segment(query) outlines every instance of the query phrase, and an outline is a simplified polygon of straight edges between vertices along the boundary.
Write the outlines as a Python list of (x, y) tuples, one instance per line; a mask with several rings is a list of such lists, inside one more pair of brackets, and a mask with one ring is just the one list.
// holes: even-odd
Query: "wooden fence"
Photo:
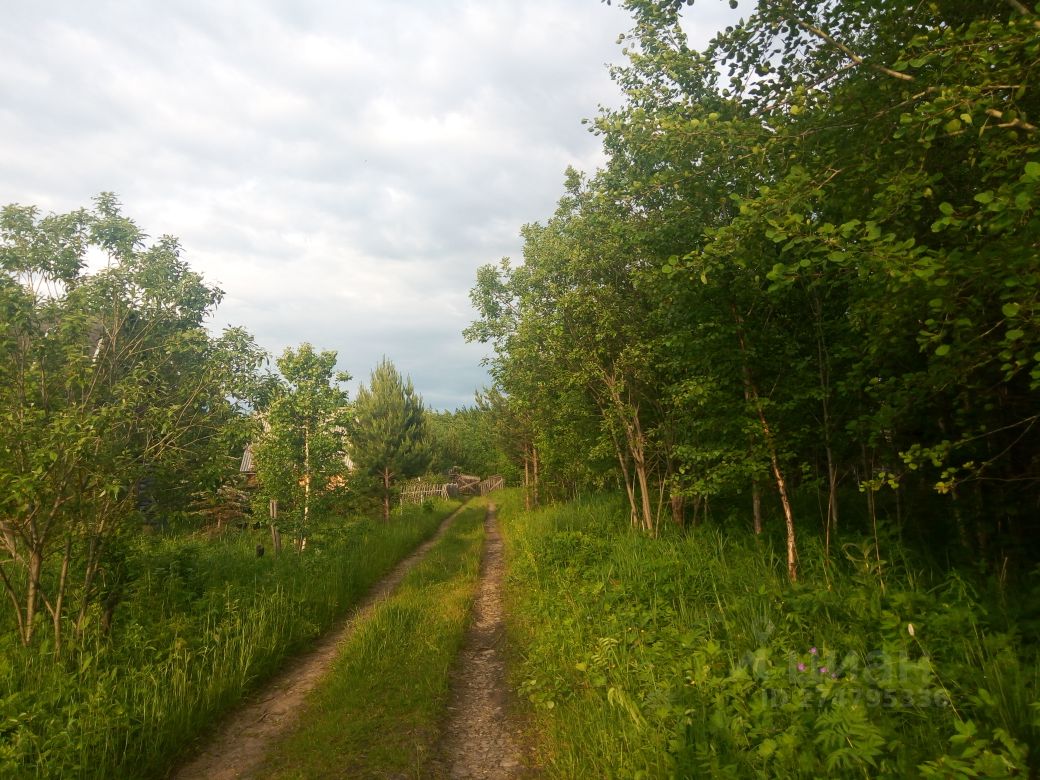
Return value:
[(491, 492), (504, 486), (504, 478), (500, 475), (494, 475), (481, 481), (478, 485), (479, 495), (484, 496)]
[(409, 484), (403, 488), (400, 497), (401, 506), (407, 503), (419, 503), (432, 498), (452, 498), (460, 495), (477, 495), (484, 496), (491, 492), (504, 486), (504, 478), (500, 475), (494, 475), (482, 480), (476, 477), (468, 478), (463, 474), (464, 479), (445, 483), (415, 482)]
[(400, 503), (403, 505), (407, 503), (421, 503), (427, 499), (436, 498), (448, 499), (458, 495), (457, 486), (453, 483), (412, 483), (403, 489), (400, 496)]

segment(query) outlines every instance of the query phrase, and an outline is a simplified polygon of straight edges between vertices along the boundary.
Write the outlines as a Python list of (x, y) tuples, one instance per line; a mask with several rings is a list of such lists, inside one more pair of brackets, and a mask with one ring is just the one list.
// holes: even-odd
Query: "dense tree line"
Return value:
[(902, 530), (946, 541), (996, 565), (1035, 559), (1040, 473), (1037, 392), (1040, 381), (1040, 331), (1038, 327), (1040, 162), (1036, 78), (1040, 48), (1040, 16), (1016, 1), (928, 3), (905, 0), (762, 0), (700, 52), (689, 49), (683, 27), (684, 3), (668, 0), (625, 0), (635, 25), (624, 41), (629, 63), (612, 71), (627, 100), (620, 109), (603, 111), (593, 124), (609, 159), (590, 177), (570, 170), (558, 209), (546, 223), (525, 226), (523, 263), (484, 266), (471, 296), (481, 315), (466, 336), (495, 345), (492, 369), (525, 464), (537, 462), (545, 486), (561, 492), (616, 480), (628, 495), (633, 524), (654, 533), (664, 518), (695, 523), (721, 496), (744, 502), (757, 532), (770, 511), (784, 520), (790, 578), (797, 578), (799, 527), (819, 522), (828, 544), (846, 521), (874, 523), (886, 517)]
[[(160, 511), (185, 511), (196, 489), (215, 488), (227, 474), (228, 453), (242, 444), (247, 432), (240, 405), (262, 354), (245, 332), (232, 328), (215, 338), (204, 329), (204, 320), (222, 296), (184, 263), (176, 240), (165, 235), (151, 244), (110, 195), (102, 195), (90, 210), (42, 217), (34, 207), (8, 206), (0, 216), (0, 459), (0, 583), (20, 640), (28, 646), (44, 626), (57, 650), (71, 627), (78, 636), (91, 624), (107, 624), (125, 586), (124, 545), (126, 537), (159, 520)], [(91, 249), (106, 259), (105, 268), (90, 272), (86, 260)]]
[[(2, 620), (27, 647), (43, 637), (59, 654), (68, 637), (108, 631), (116, 609), (139, 573), (131, 559), (135, 536), (175, 526), (190, 531), (209, 526), (269, 524), (276, 551), (284, 529), (291, 533), (300, 551), (315, 522), (336, 523), (349, 514), (381, 507), (386, 518), (398, 481), (421, 474), (442, 445), (430, 437), (422, 398), (386, 359), (352, 402), (340, 385), (350, 377), (336, 370), (337, 354), (304, 344), (284, 351), (271, 371), (266, 354), (241, 327), (212, 335), (206, 323), (223, 295), (187, 265), (177, 240), (166, 235), (150, 242), (111, 194), (102, 194), (89, 209), (44, 216), (35, 207), (11, 205), (0, 211), (0, 536), (0, 595), (6, 608)], [(248, 490), (239, 465), (248, 442), (257, 480)]]

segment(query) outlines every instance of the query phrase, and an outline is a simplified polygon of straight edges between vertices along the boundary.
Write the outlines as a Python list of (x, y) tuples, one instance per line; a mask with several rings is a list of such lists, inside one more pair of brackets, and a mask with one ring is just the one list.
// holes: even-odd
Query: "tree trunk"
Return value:
[(62, 617), (65, 595), (72, 555), (72, 537), (67, 537), (63, 555), (62, 564), (54, 606), (51, 612), (55, 646), (55, 655), (61, 655), (63, 635), (62, 630)]
[[(797, 550), (795, 534), (795, 528), (793, 514), (786, 487), (786, 482), (780, 468), (775, 448), (770, 444), (770, 454), (771, 464), (784, 512), (787, 535), (787, 554), (788, 574), (791, 582), (797, 582)], [(767, 424), (763, 414), (761, 418), (764, 430), (768, 431)]]
[(649, 487), (649, 481), (645, 450), (645, 437), (641, 428), (638, 405), (633, 403), (629, 390), (627, 402), (622, 398), (618, 380), (614, 374), (602, 371), (602, 381), (609, 394), (610, 404), (602, 404), (601, 408), (611, 408), (619, 420), (625, 435), (625, 441), (631, 461), (634, 479), (631, 483), (634, 491), (638, 484), (638, 503), (634, 497), (630, 497), (634, 512), (639, 515), (639, 525), (644, 531), (653, 532), (655, 527)]
[(648, 469), (646, 461), (645, 440), (641, 427), (638, 407), (634, 407), (632, 414), (632, 423), (630, 427), (630, 445), (633, 455), (633, 460), (641, 496), (642, 524), (644, 531), (654, 532), (655, 526), (649, 487)]
[(82, 585), (82, 598), (79, 611), (74, 624), (75, 633), (77, 637), (82, 636), (91, 600), (91, 594), (100, 564), (102, 543), (96, 534), (91, 539), (88, 549)]
[(837, 470), (834, 462), (831, 448), (828, 443), (826, 450), (828, 477), (828, 500), (826, 530), (826, 552), (829, 557), (831, 537), (832, 531), (836, 537), (838, 529)]
[(22, 638), (23, 645), (28, 646), (31, 642), (33, 637), (35, 618), (38, 608), (40, 588), (40, 577), (42, 573), (42, 555), (40, 551), (34, 548), (29, 552), (29, 563), (25, 615), (24, 634)]
[(830, 370), (829, 357), (822, 326), (822, 304), (815, 290), (811, 300), (817, 339), (818, 374), (820, 383), (822, 423), (828, 475), (828, 498), (826, 524), (827, 549), (829, 555), (829, 542), (832, 529), (837, 534), (838, 523), (837, 468), (834, 461), (832, 445), (832, 429), (829, 406), (830, 388)]
[(11, 604), (16, 617), (17, 633), (20, 639), (23, 640), (25, 631), (24, 620), (22, 609), (22, 604), (19, 598), (18, 592), (14, 584), (8, 576), (3, 566), (0, 566), (0, 579), (3, 583), (5, 591)]
[(877, 522), (877, 516), (876, 499), (874, 487), (870, 484), (874, 478), (874, 464), (873, 451), (868, 461), (866, 446), (862, 446), (862, 455), (868, 482), (866, 491), (868, 511), (872, 526), (876, 560), (882, 591), (884, 591), (884, 582), (881, 578), (881, 561)]
[(269, 528), (272, 540), (272, 548), (275, 554), (280, 554), (282, 549), (280, 532), (277, 527), (276, 523), (278, 514), (278, 503), (277, 499), (271, 498), (269, 501)]
[(390, 512), (390, 490), (392, 473), (388, 470), (384, 469), (382, 474), (383, 484), (383, 518), (384, 522), (389, 522)]
[(791, 582), (797, 582), (797, 548), (793, 513), (787, 489), (786, 481), (780, 465), (779, 458), (774, 438), (766, 417), (761, 397), (753, 380), (747, 356), (747, 347), (743, 331), (742, 318), (733, 304), (731, 308), (737, 327), (737, 336), (742, 355), (743, 378), (746, 397), (751, 400), (760, 423), (770, 460), (771, 468), (777, 488), (785, 518), (788, 575)]
[(639, 487), (640, 496), (641, 520), (641, 525), (644, 531), (653, 532), (653, 514), (650, 499), (648, 477), (645, 462), (636, 459), (634, 466)]
[(701, 515), (702, 507), (704, 504), (704, 498), (699, 495), (694, 495), (692, 502), (692, 510), (691, 525), (696, 528), (701, 524)]
[(675, 525), (680, 528), (684, 527), (685, 523), (685, 499), (683, 495), (675, 493), (670, 493), (669, 500), (672, 520)]
[(630, 508), (630, 524), (635, 528), (638, 524), (638, 510), (635, 495), (634, 487), (628, 466), (627, 459), (621, 447), (616, 434), (612, 428), (611, 436), (622, 473), (625, 488)]
[(539, 492), (539, 458), (537, 445), (532, 444), (533, 485), (533, 504), (535, 507), (539, 506), (540, 499)]
[(758, 479), (753, 479), (752, 484), (752, 499), (753, 521), (753, 530), (756, 535), (761, 535), (763, 530), (761, 496), (761, 487)]
[(524, 468), (524, 502), (526, 511), (530, 511), (532, 507), (530, 491), (530, 463), (527, 446), (525, 446), (523, 458)]
[(311, 482), (310, 452), (309, 443), (309, 427), (305, 426), (304, 431), (304, 495), (303, 528), (301, 531), (301, 540), (305, 537), (309, 522)]
[(13, 530), (9, 524), (4, 521), (0, 521), (0, 534), (2, 534), (4, 545), (14, 558), (18, 548), (17, 539)]

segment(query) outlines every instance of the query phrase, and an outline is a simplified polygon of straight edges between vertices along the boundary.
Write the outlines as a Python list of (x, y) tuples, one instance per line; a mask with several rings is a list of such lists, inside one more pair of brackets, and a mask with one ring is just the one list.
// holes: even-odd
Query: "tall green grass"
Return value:
[(321, 634), (399, 560), (433, 532), (458, 503), (445, 501), (432, 508), (412, 507), (388, 523), (365, 520), (327, 522), (304, 553), (288, 550), (257, 559), (253, 534), (232, 534), (216, 539), (193, 537), (141, 538), (128, 552), (126, 564), (132, 571), (131, 584), (117, 612), (112, 635), (87, 637), (56, 662), (51, 654), (7, 643), (0, 658), (0, 777), (162, 777), (182, 753), (243, 695), (277, 670), (284, 660)]
[(512, 637), (517, 647), (516, 684), (532, 704), (545, 767), (555, 777), (971, 777), (1028, 776), (1038, 765), (1028, 746), (1040, 744), (1040, 668), (1035, 647), (958, 572), (926, 573), (906, 566), (913, 555), (891, 543), (881, 549), (891, 560), (877, 564), (873, 543), (848, 544), (828, 568), (812, 563), (822, 558), (818, 543), (805, 536), (802, 551), (804, 578), (796, 587), (788, 584), (783, 563), (766, 540), (707, 527), (655, 540), (629, 530), (621, 505), (607, 497), (525, 513), (515, 495), (499, 498), (510, 571), (508, 582)]
[(396, 592), (357, 626), (325, 681), (313, 692), (293, 733), (272, 748), (264, 776), (282, 778), (342, 777), (360, 778), (433, 777), (431, 766), (449, 692), (449, 674), (462, 642), (479, 578), (485, 508), (480, 502), (463, 510), (447, 534), (408, 575)]

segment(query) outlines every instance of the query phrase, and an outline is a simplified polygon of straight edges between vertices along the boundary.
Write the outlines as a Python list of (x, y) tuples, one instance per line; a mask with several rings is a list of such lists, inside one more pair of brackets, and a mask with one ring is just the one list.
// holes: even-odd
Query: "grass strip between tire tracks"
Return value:
[(443, 538), (407, 576), (397, 591), (356, 627), (326, 679), (311, 696), (295, 729), (272, 748), (263, 777), (275, 778), (425, 776), (435, 748), (448, 697), (451, 667), (462, 644), (479, 578), (486, 502), (478, 501), (463, 509)]
[(90, 635), (70, 649), (64, 663), (56, 664), (36, 647), (28, 650), (9, 642), (0, 647), (0, 716), (5, 734), (0, 743), (0, 777), (161, 778), (249, 692), (257, 690), (291, 658), (328, 630), (397, 563), (431, 535), (460, 503), (435, 501), (429, 506), (409, 506), (396, 513), (392, 522), (328, 517), (316, 518), (312, 545), (303, 554), (287, 549), (282, 555), (255, 556), (256, 541), (265, 539), (266, 529), (256, 533), (230, 532), (219, 538), (178, 534), (137, 538), (127, 552), (128, 567), (135, 573), (125, 591), (110, 635)]

